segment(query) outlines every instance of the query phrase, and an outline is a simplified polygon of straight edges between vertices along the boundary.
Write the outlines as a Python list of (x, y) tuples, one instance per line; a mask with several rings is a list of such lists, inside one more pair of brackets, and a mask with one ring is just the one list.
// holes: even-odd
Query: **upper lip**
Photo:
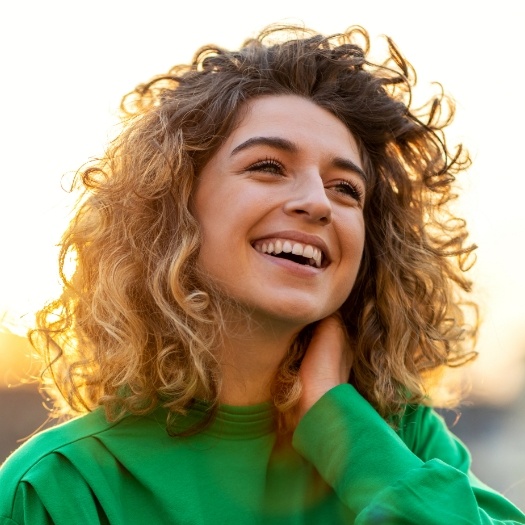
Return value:
[(318, 236), (298, 231), (287, 230), (283, 231), (273, 232), (257, 238), (252, 241), (252, 244), (257, 241), (274, 238), (287, 239), (291, 241), (295, 241), (303, 244), (307, 244), (320, 249), (323, 254), (323, 258), (328, 264), (331, 260), (330, 253), (327, 244)]

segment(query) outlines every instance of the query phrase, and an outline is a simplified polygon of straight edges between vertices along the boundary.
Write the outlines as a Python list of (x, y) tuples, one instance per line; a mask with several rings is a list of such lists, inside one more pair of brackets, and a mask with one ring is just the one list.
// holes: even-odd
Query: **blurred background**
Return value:
[(366, 27), (372, 38), (372, 49), (383, 50), (382, 33), (391, 36), (419, 73), (416, 99), (423, 100), (437, 80), (457, 101), (457, 116), (449, 135), (450, 142), (464, 142), (473, 155), (474, 165), (459, 181), (464, 193), (457, 205), (458, 213), (467, 217), (473, 242), (479, 245), (476, 265), (471, 272), (484, 320), (478, 347), (481, 356), (465, 375), (473, 388), (457, 411), (444, 413), (454, 432), (466, 442), (473, 455), (476, 475), (525, 509), (525, 279), (523, 275), (525, 210), (525, 176), (522, 157), (525, 119), (523, 54), (525, 50), (525, 4), (507, 0), (486, 4), (445, 0), (438, 3), (338, 0), (322, 4), (293, 0), (198, 2), (151, 0), (146, 4), (128, 0), (92, 0), (88, 2), (22, 0), (3, 3), (0, 8), (2, 160), (0, 171), (0, 225), (2, 236), (0, 272), (0, 463), (25, 438), (46, 422), (47, 414), (35, 385), (24, 378), (36, 370), (23, 335), (32, 322), (33, 311), (58, 292), (57, 245), (75, 197), (64, 191), (79, 165), (103, 152), (106, 143), (117, 131), (119, 98), (140, 83), (178, 63), (189, 61), (196, 49), (207, 42), (233, 48), (271, 22), (300, 23), (325, 33), (338, 32), (355, 23)]

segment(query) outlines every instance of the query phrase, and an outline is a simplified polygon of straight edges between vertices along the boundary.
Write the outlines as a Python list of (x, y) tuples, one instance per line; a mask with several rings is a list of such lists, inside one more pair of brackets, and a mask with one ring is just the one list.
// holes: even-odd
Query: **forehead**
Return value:
[(306, 98), (295, 95), (273, 95), (258, 97), (250, 100), (240, 107), (236, 123), (224, 145), (231, 150), (237, 147), (239, 143), (252, 136), (267, 136), (278, 137), (283, 136), (299, 144), (315, 142), (316, 147), (328, 150), (344, 150), (360, 157), (360, 149), (357, 141), (346, 125), (332, 113)]

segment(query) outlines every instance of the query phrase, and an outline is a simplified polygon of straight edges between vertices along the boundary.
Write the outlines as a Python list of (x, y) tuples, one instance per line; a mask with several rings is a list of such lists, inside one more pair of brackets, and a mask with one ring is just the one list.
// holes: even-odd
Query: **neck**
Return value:
[(220, 397), (221, 403), (240, 406), (260, 403), (271, 400), (271, 387), (279, 365), (285, 356), (300, 329), (280, 326), (270, 323), (256, 324), (251, 317), (250, 326), (244, 326), (241, 330), (236, 322), (236, 329), (227, 329), (223, 337), (222, 344), (219, 350), (221, 357), (222, 387)]

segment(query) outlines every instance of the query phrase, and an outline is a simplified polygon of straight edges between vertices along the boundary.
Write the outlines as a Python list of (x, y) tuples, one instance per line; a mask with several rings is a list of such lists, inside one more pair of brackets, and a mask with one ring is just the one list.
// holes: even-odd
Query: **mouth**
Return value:
[(288, 260), (300, 265), (311, 266), (317, 268), (323, 268), (327, 266), (329, 261), (323, 250), (319, 247), (304, 243), (298, 242), (293, 240), (276, 238), (268, 239), (255, 241), (252, 245), (256, 251), (267, 254), (274, 257)]

